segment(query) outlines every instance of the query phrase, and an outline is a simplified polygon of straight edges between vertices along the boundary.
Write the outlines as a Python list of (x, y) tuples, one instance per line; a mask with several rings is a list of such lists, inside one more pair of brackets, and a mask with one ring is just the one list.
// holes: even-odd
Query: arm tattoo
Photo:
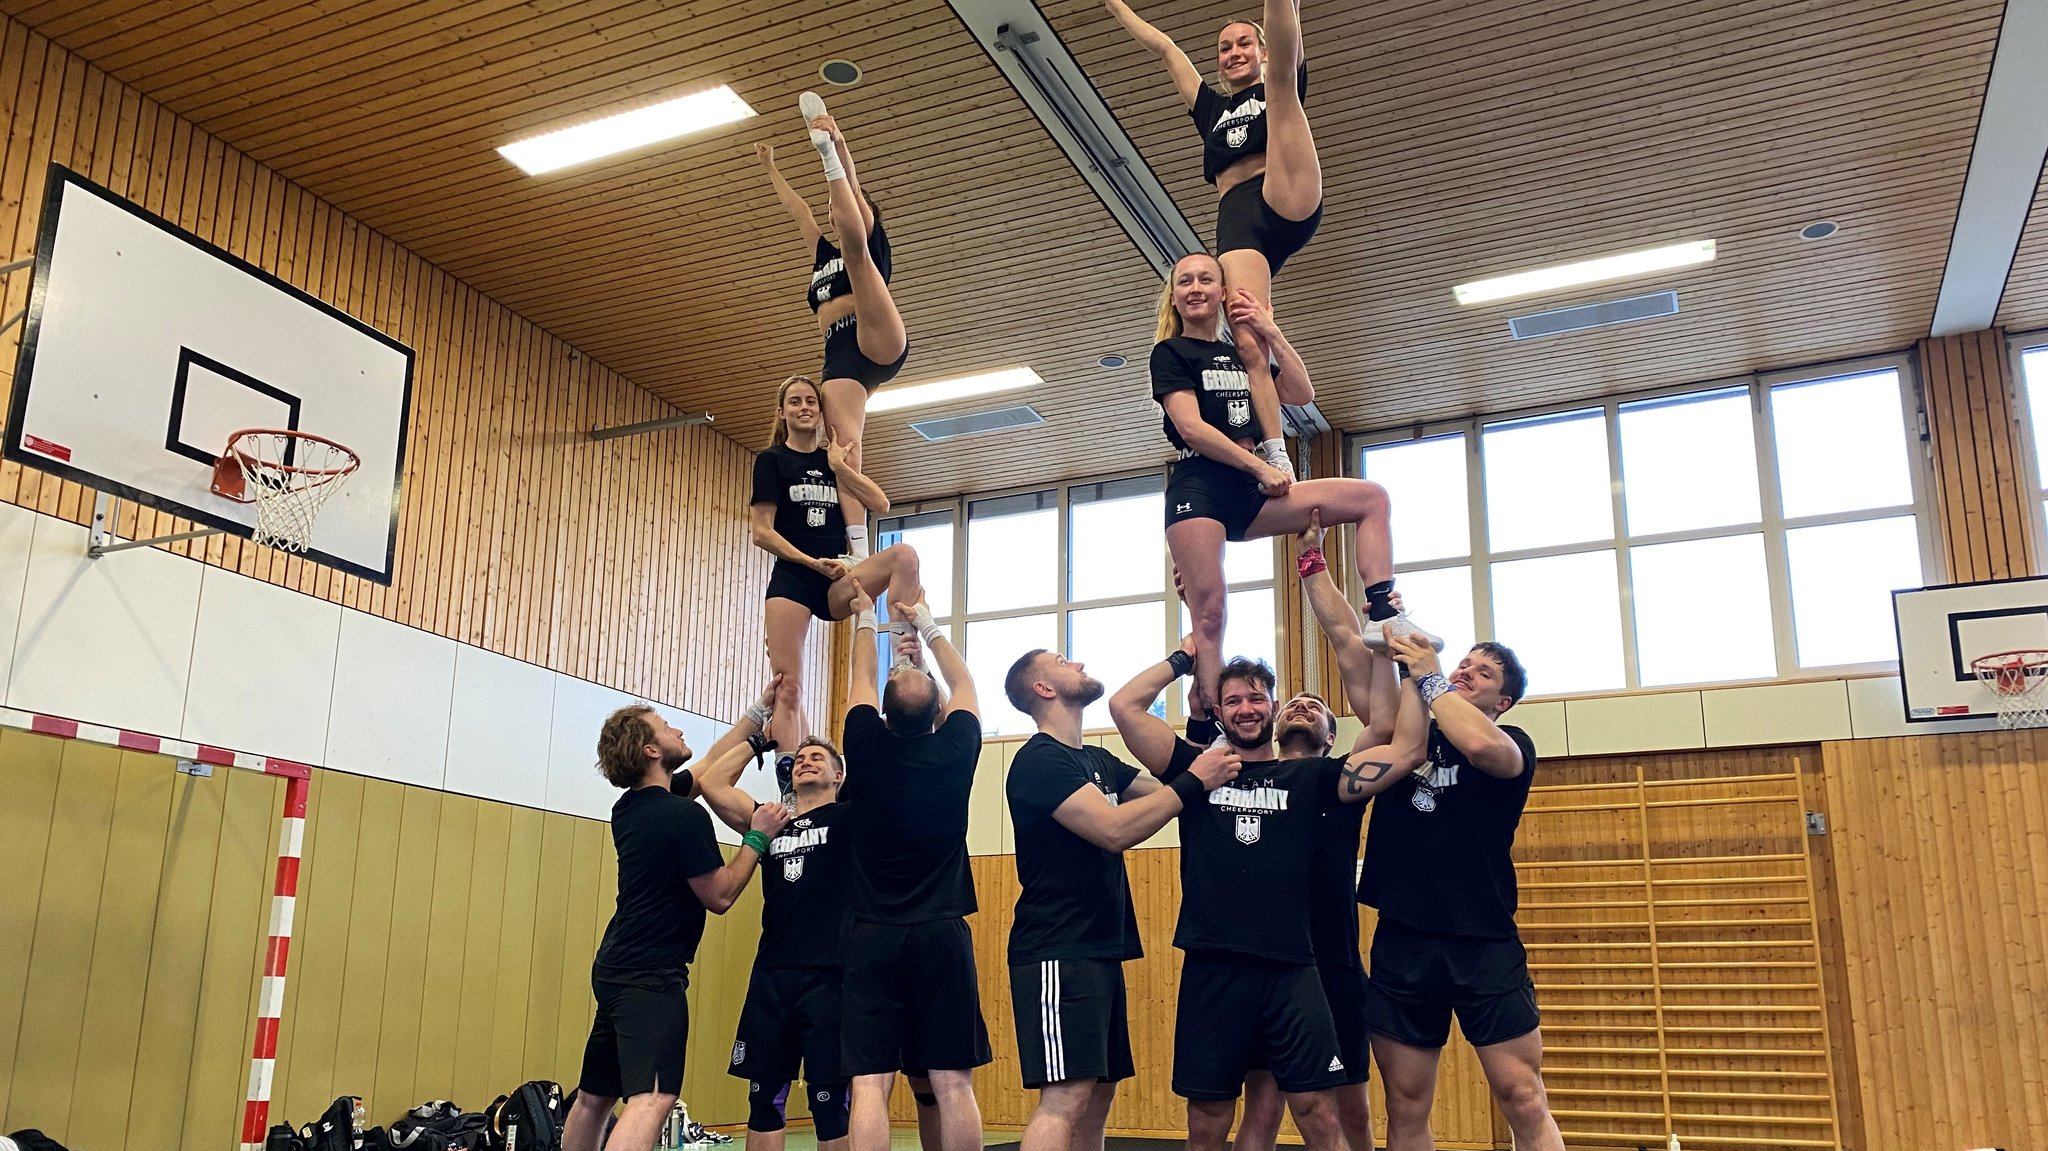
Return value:
[(1376, 783), (1392, 770), (1393, 764), (1374, 761), (1366, 761), (1355, 764), (1346, 762), (1341, 774), (1345, 780), (1346, 794), (1354, 796), (1363, 794), (1367, 786)]

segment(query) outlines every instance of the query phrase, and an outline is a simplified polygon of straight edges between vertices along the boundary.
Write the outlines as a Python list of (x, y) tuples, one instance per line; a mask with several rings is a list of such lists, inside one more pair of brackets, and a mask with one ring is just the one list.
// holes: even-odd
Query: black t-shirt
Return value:
[(802, 453), (784, 445), (773, 445), (756, 456), (751, 504), (772, 503), (775, 507), (774, 530), (806, 555), (822, 558), (836, 557), (847, 552), (847, 536), (836, 479), (824, 447)]
[(1042, 732), (1033, 736), (1016, 754), (1004, 783), (1015, 833), (1015, 858), (1020, 884), (1008, 949), (1011, 964), (1058, 959), (1136, 960), (1142, 953), (1122, 852), (1102, 849), (1059, 823), (1052, 812), (1084, 787), (1094, 787), (1113, 805), (1139, 773), (1102, 746), (1073, 748)]
[[(823, 303), (831, 299), (850, 295), (852, 290), (849, 277), (845, 270), (842, 252), (832, 241), (821, 234), (817, 240), (807, 302), (814, 313), (819, 311)], [(892, 256), (890, 244), (878, 218), (869, 230), (868, 251), (883, 281), (887, 284), (892, 274)]]
[[(1151, 353), (1150, 366), (1153, 398), (1165, 409), (1165, 396), (1176, 391), (1193, 391), (1202, 420), (1234, 441), (1257, 436), (1248, 377), (1232, 344), (1179, 335), (1157, 343)], [(1187, 452), (1190, 448), (1170, 415), (1162, 415), (1165, 435), (1176, 448)]]
[(846, 778), (840, 793), (854, 830), (851, 914), (855, 921), (902, 925), (963, 917), (977, 910), (966, 845), (968, 804), (981, 744), (981, 723), (972, 713), (957, 710), (944, 718), (934, 733), (906, 738), (889, 731), (876, 708), (863, 704), (848, 711), (844, 727)]
[(759, 967), (836, 967), (841, 965), (852, 857), (851, 817), (845, 804), (828, 802), (793, 818), (771, 843), (767, 859), (762, 862), (762, 932), (755, 965)]
[(1358, 900), (1407, 927), (1438, 934), (1487, 938), (1516, 938), (1517, 885), (1511, 850), (1537, 762), (1533, 741), (1521, 728), (1501, 726), (1521, 749), (1526, 767), (1512, 779), (1500, 779), (1472, 766), (1432, 722), (1426, 763), (1379, 795), (1372, 809)]
[[(1182, 902), (1174, 943), (1184, 951), (1223, 951), (1288, 963), (1316, 963), (1309, 924), (1312, 857), (1316, 833), (1324, 812), (1338, 805), (1338, 786), (1344, 761), (1331, 757), (1243, 763), (1238, 778), (1207, 793), (1208, 802), (1184, 808), (1180, 815)], [(1182, 773), (1205, 750), (1178, 740), (1165, 780)]]
[(1367, 810), (1367, 803), (1341, 803), (1323, 814), (1313, 834), (1310, 886), (1310, 932), (1318, 967), (1363, 970), (1356, 897), (1360, 834)]
[[(1226, 96), (1207, 84), (1201, 86), (1190, 114), (1203, 139), (1203, 179), (1215, 185), (1220, 174), (1238, 160), (1267, 151), (1267, 137), (1265, 87), (1262, 81)], [(1303, 63), (1298, 72), (1298, 92), (1305, 98), (1308, 88), (1307, 65)]]
[(693, 960), (704, 929), (706, 912), (687, 881), (724, 866), (708, 813), (702, 806), (658, 786), (628, 789), (612, 808), (611, 830), (618, 857), (618, 884), (615, 911), (594, 958), (595, 967), (617, 970), (683, 969)]

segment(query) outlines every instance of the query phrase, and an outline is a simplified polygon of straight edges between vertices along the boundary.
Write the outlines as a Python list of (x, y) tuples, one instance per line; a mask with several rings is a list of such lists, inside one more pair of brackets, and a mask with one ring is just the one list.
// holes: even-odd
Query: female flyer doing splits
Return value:
[[(1217, 55), (1223, 91), (1205, 84), (1195, 66), (1170, 37), (1135, 14), (1124, 0), (1105, 0), (1106, 7), (1128, 33), (1161, 59), (1203, 139), (1203, 177), (1219, 191), (1215, 250), (1233, 285), (1271, 309), (1271, 284), (1286, 260), (1309, 242), (1321, 220), (1323, 192), (1319, 162), (1303, 103), (1308, 81), (1296, 0), (1263, 0), (1263, 26), (1247, 21), (1228, 22), (1218, 34)], [(1283, 492), (1294, 470), (1286, 453), (1279, 396), (1267, 358), (1273, 351), (1248, 342), (1256, 333), (1231, 316), (1232, 333), (1243, 353), (1257, 425), (1256, 453), (1286, 479), (1262, 481), (1270, 495)], [(1267, 79), (1281, 78), (1269, 91)]]
[[(1367, 613), (1374, 621), (1392, 621), (1396, 634), (1421, 633), (1390, 601), (1393, 588), (1387, 493), (1376, 482), (1347, 478), (1313, 479), (1291, 485), (1280, 496), (1263, 494), (1279, 486), (1275, 467), (1253, 451), (1254, 420), (1248, 374), (1235, 346), (1223, 339), (1225, 323), (1246, 329), (1276, 359), (1275, 381), (1280, 398), (1297, 404), (1314, 398), (1306, 367), (1272, 318), (1271, 311), (1247, 292), (1231, 289), (1223, 267), (1215, 257), (1195, 253), (1177, 262), (1160, 299), (1158, 330), (1149, 362), (1153, 396), (1164, 410), (1164, 431), (1181, 456), (1169, 475), (1165, 496), (1167, 545), (1180, 576), (1196, 643), (1194, 714), (1199, 715), (1216, 701), (1225, 618), (1224, 543), (1300, 532), (1317, 512), (1323, 525), (1356, 524), (1355, 559), (1366, 587)], [(1367, 643), (1385, 640), (1368, 627)]]
[[(867, 395), (896, 375), (908, 357), (907, 334), (888, 287), (892, 269), (891, 249), (876, 206), (861, 189), (842, 133), (816, 93), (804, 92), (799, 101), (812, 143), (823, 161), (829, 192), (828, 232), (820, 230), (811, 207), (778, 170), (771, 144), (754, 146), (780, 200), (815, 253), (807, 299), (825, 339), (820, 398), (831, 415), (830, 431), (844, 447), (855, 471), (860, 468)], [(855, 489), (842, 487), (841, 506), (851, 563), (868, 558), (867, 511), (880, 510), (864, 503)]]

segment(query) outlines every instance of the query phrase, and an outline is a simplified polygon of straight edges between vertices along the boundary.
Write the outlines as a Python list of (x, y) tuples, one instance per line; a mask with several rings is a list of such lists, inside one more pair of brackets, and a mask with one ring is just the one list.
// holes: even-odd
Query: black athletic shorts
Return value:
[(1272, 276), (1277, 277), (1287, 259), (1305, 247), (1318, 228), (1324, 210), (1320, 203), (1307, 220), (1291, 221), (1282, 216), (1269, 205), (1263, 195), (1264, 174), (1237, 184), (1219, 200), (1216, 227), (1216, 250), (1219, 255), (1236, 250), (1249, 249), (1259, 251), (1266, 258)]
[(1293, 965), (1216, 952), (1188, 952), (1183, 963), (1176, 1018), (1172, 1092), (1195, 1101), (1226, 1101), (1239, 1096), (1246, 1072), (1261, 1065), (1270, 1070), (1280, 1091), (1294, 1093), (1323, 1090), (1347, 1083), (1348, 1072), (1316, 968), (1307, 964)]
[(800, 1065), (806, 1082), (828, 1085), (846, 1079), (839, 1073), (841, 1032), (841, 969), (829, 967), (783, 968), (755, 968), (751, 975), (732, 1050), (728, 1073), (739, 1078), (766, 1083), (797, 1079)]
[(1430, 934), (1381, 918), (1372, 939), (1366, 1016), (1371, 1031), (1412, 1047), (1436, 1049), (1447, 1043), (1453, 1011), (1467, 1040), (1478, 1048), (1521, 1037), (1539, 1027), (1539, 1012), (1523, 946), (1518, 939), (1486, 939)]
[(870, 392), (893, 379), (907, 361), (908, 344), (894, 361), (886, 364), (871, 360), (860, 350), (856, 315), (850, 313), (829, 326), (826, 333), (824, 357), (820, 380), (853, 379)]
[(1168, 478), (1165, 505), (1167, 527), (1187, 519), (1211, 519), (1223, 523), (1228, 540), (1241, 542), (1268, 498), (1258, 490), (1257, 480), (1248, 472), (1199, 455), (1191, 455), (1174, 463)]
[(908, 925), (851, 923), (845, 942), (841, 1070), (846, 1077), (895, 1072), (905, 1067), (964, 1071), (993, 1061), (981, 1007), (971, 937), (964, 919), (956, 918)]
[(684, 1070), (688, 1029), (687, 970), (677, 969), (634, 971), (594, 967), (591, 979), (597, 1007), (584, 1055), (578, 1086), (580, 1091), (598, 1097), (629, 1098), (658, 1090), (671, 1094), (678, 1092)]
[(1012, 998), (1023, 1086), (1035, 1090), (1052, 1083), (1071, 1080), (1120, 1081), (1136, 1075), (1129, 1037), (1124, 975), (1121, 962), (1102, 959), (1067, 959), (1010, 965)]
[(1369, 1081), (1369, 1028), (1366, 1010), (1367, 980), (1365, 972), (1355, 967), (1319, 967), (1318, 972), (1332, 1018), (1345, 1071), (1345, 1084), (1363, 1084)]
[(815, 618), (828, 621), (833, 621), (829, 604), (829, 592), (833, 581), (814, 569), (783, 559), (777, 559), (773, 566), (765, 598), (790, 600), (809, 608)]

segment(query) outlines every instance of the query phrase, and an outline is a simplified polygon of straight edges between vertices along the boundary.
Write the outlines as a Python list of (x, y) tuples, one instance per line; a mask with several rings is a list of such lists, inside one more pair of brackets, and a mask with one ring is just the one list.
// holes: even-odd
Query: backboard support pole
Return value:
[(115, 552), (224, 534), (222, 529), (209, 528), (131, 541), (119, 541), (112, 528), (118, 517), (119, 500), (103, 492), (96, 492), (93, 516), (86, 553), (89, 558), (96, 559)]

